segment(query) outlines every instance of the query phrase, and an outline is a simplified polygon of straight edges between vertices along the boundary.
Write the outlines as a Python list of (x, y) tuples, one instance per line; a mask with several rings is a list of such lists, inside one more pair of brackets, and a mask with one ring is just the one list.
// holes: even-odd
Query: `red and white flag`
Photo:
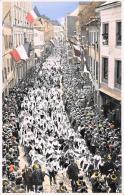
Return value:
[(23, 45), (22, 45), (18, 47), (17, 48), (10, 52), (11, 55), (17, 63), (19, 61), (22, 60), (27, 60), (28, 58), (26, 51)]
[(53, 45), (54, 47), (55, 45), (55, 44), (52, 38), (50, 41)]
[(27, 14), (26, 19), (28, 22), (32, 24), (33, 23), (38, 19), (38, 17), (34, 11), (33, 9), (32, 11), (31, 11)]

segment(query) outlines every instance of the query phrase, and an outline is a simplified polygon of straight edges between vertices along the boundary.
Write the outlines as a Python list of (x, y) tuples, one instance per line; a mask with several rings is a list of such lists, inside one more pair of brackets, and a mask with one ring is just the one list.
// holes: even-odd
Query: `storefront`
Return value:
[[(112, 121), (114, 121), (117, 126), (120, 126), (121, 124), (121, 98), (119, 94), (118, 95), (113, 93), (112, 94), (110, 90), (109, 93), (109, 94), (108, 96), (107, 91), (100, 90), (100, 96), (102, 101), (100, 102), (102, 102), (101, 107), (103, 108), (104, 112), (104, 116), (108, 118)], [(104, 93), (105, 91), (106, 93)]]

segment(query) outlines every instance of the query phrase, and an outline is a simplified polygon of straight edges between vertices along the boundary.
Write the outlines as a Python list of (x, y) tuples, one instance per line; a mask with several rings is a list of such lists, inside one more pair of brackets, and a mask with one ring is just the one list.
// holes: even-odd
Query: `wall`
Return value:
[(76, 33), (76, 18), (78, 17), (74, 16), (67, 16), (66, 19), (66, 39), (68, 39), (70, 37), (74, 36)]
[(2, 17), (3, 21), (2, 36), (2, 43), (3, 41), (2, 48), (2, 73), (3, 81), (2, 90), (4, 94), (4, 95), (8, 95), (9, 89), (13, 87), (14, 85), (14, 81), (15, 77), (14, 76), (14, 72), (13, 61), (10, 54), (8, 53), (11, 51), (12, 47), (12, 34), (11, 17), (11, 6), (10, 2), (4, 2), (3, 5), (3, 13)]
[(102, 83), (102, 57), (104, 57), (104, 56), (109, 58), (109, 62), (108, 79), (108, 87), (112, 88), (113, 90), (114, 86), (114, 82), (115, 78), (114, 79), (115, 62), (116, 59), (121, 59), (121, 48), (120, 46), (116, 46), (116, 21), (121, 20), (121, 7), (113, 7), (115, 8), (108, 9), (101, 11), (101, 24), (105, 22), (108, 22), (109, 24), (109, 45), (103, 45), (102, 42), (102, 24), (101, 27), (101, 37), (100, 35), (101, 42), (100, 49), (101, 53), (100, 58), (100, 65), (101, 69), (100, 80)]
[[(11, 2), (11, 15), (12, 19), (13, 35), (13, 48), (14, 50), (17, 46), (25, 44), (24, 43), (24, 39), (27, 38), (27, 41), (32, 43), (33, 45), (33, 27), (26, 19), (27, 13), (31, 11), (32, 9), (32, 2), (24, 2), (22, 1), (18, 2), (15, 1)], [(15, 70), (15, 74), (16, 80), (15, 78), (15, 83), (19, 83), (17, 82), (24, 77), (28, 71), (34, 64), (34, 52), (32, 51), (29, 59), (28, 62), (24, 62), (20, 61), (19, 63), (14, 62)]]

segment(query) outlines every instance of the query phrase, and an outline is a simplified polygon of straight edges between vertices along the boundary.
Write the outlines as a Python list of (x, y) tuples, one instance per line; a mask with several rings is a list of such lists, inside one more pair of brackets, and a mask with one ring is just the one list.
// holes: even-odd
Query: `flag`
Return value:
[(74, 45), (76, 45), (76, 43), (75, 43), (69, 39), (69, 42)]
[(28, 58), (26, 51), (23, 45), (22, 45), (18, 47), (17, 48), (10, 52), (11, 55), (17, 63), (19, 61), (22, 60), (27, 60)]
[(38, 19), (38, 17), (34, 11), (33, 9), (32, 11), (31, 11), (27, 14), (26, 19), (28, 22), (32, 24), (33, 23)]
[(74, 45), (74, 50), (75, 56), (80, 57), (81, 55), (81, 50), (80, 46)]
[(54, 47), (55, 45), (55, 44), (53, 40), (51, 38), (50, 42), (51, 42)]
[(84, 56), (84, 62), (86, 62), (86, 58)]
[(38, 18), (38, 19), (43, 26), (43, 22), (41, 17)]
[(88, 69), (87, 71), (86, 63), (84, 66), (84, 72), (89, 73)]

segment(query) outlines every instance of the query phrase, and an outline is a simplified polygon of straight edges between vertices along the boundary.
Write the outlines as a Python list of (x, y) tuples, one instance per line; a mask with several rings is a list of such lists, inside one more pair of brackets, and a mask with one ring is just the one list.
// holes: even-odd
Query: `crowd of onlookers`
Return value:
[(21, 172), (20, 174), (19, 165), (19, 143), (20, 135), (19, 137), (20, 127), (19, 114), (21, 110), (21, 102), (22, 104), (24, 98), (27, 94), (29, 89), (34, 83), (38, 73), (41, 68), (40, 64), (37, 64), (37, 66), (32, 67), (29, 71), (25, 78), (17, 84), (14, 88), (9, 91), (9, 96), (7, 96), (3, 97), (2, 116), (3, 125), (2, 138), (3, 142), (2, 143), (2, 154), (3, 158), (2, 163), (3, 186), (3, 192), (14, 192), (13, 189), (17, 192), (24, 192), (24, 186), (22, 183), (18, 186), (18, 178), (20, 178)]
[[(43, 192), (43, 184), (46, 178), (49, 177), (49, 185), (52, 186), (53, 184), (57, 186), (56, 192), (69, 192), (68, 187), (64, 180), (57, 182), (57, 175), (61, 172), (66, 173), (71, 182), (72, 192), (84, 193), (89, 192), (89, 186), (87, 185), (86, 178), (88, 178), (93, 192), (120, 192), (121, 188), (121, 135), (120, 128), (106, 117), (105, 118), (103, 110), (98, 111), (97, 105), (94, 104), (93, 94), (91, 88), (91, 82), (87, 74), (80, 75), (80, 65), (66, 63), (65, 57), (61, 58), (64, 51), (61, 50), (61, 46), (54, 50), (54, 56), (49, 57), (43, 64), (41, 69), (40, 64), (31, 69), (26, 78), (10, 91), (9, 96), (4, 98), (3, 103), (3, 192), (27, 192), (32, 191), (39, 192)], [(24, 146), (24, 151), (28, 164), (21, 172), (19, 168), (19, 145)], [(45, 163), (45, 170), (42, 169)]]
[[(89, 156), (86, 156), (86, 160), (83, 158), (83, 165), (85, 172), (92, 184), (92, 188), (93, 192), (100, 192), (100, 186), (104, 186), (103, 191), (107, 192), (110, 190), (110, 192), (118, 192), (121, 188), (121, 135), (120, 122), (116, 123), (120, 120), (114, 120), (112, 113), (110, 118), (109, 114), (107, 115), (104, 109), (104, 106), (99, 110), (97, 105), (95, 105), (93, 95), (91, 88), (91, 82), (88, 77), (88, 73), (81, 74), (80, 72), (81, 68), (79, 64), (67, 64), (63, 69), (63, 86), (64, 90), (63, 99), (65, 103), (65, 107), (69, 117), (72, 126), (75, 130), (80, 129), (81, 137), (85, 140), (87, 145), (90, 152), (95, 158), (89, 158)], [(91, 178), (95, 171), (96, 176), (96, 180)], [(107, 185), (105, 184), (107, 180)]]

